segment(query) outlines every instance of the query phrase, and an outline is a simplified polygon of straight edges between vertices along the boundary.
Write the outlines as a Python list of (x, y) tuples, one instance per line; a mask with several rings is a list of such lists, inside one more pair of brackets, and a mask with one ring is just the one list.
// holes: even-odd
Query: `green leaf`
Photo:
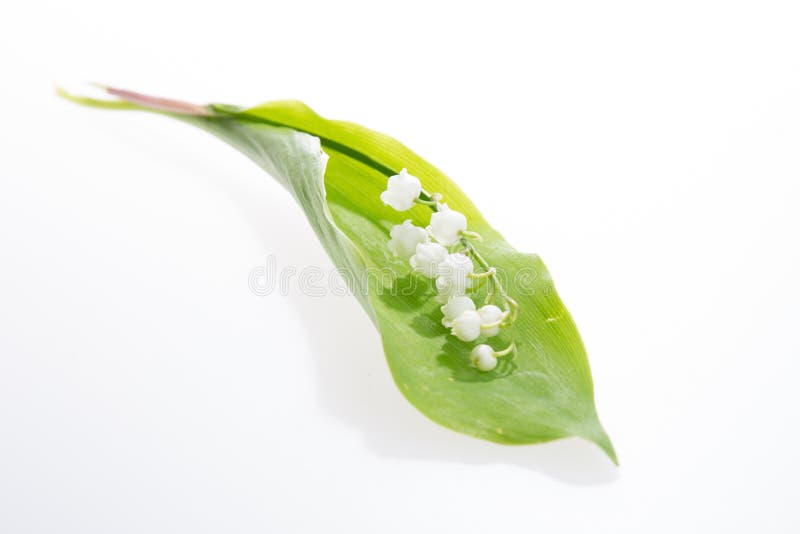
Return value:
[[(502, 444), (529, 444), (576, 436), (595, 442), (616, 463), (615, 451), (596, 414), (592, 380), (585, 350), (573, 321), (556, 292), (547, 269), (538, 256), (517, 252), (486, 221), (462, 191), (444, 174), (396, 140), (354, 124), (324, 119), (300, 102), (271, 102), (247, 110), (227, 105), (196, 106), (113, 89), (107, 91), (122, 100), (97, 100), (61, 94), (68, 99), (95, 107), (155, 111), (187, 122), (218, 136), (251, 158), (285, 187), (299, 203), (327, 252), (340, 270), (380, 332), (387, 361), (397, 386), (409, 401), (433, 421), (460, 432)], [(509, 291), (519, 304), (519, 316), (512, 330), (518, 353), (512, 358), (504, 357), (496, 369), (485, 374), (471, 366), (468, 356), (472, 345), (458, 341), (441, 325), (441, 314), (431, 282), (411, 273), (407, 263), (393, 258), (386, 247), (390, 228), (408, 218), (415, 224), (426, 227), (432, 211), (421, 204), (402, 214), (384, 206), (379, 199), (388, 177), (403, 168), (420, 178), (426, 191), (441, 193), (450, 207), (467, 215), (470, 228), (484, 237), (475, 247), (505, 278)], [(509, 332), (492, 339), (492, 346), (501, 347), (511, 341)]]

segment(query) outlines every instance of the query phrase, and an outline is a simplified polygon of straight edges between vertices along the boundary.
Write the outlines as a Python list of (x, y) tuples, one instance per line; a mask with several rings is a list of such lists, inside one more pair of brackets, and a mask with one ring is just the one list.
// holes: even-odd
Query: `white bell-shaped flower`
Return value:
[(417, 272), (427, 277), (432, 278), (437, 277), (439, 264), (444, 261), (448, 255), (447, 250), (441, 245), (437, 243), (420, 243), (416, 245), (415, 253), (410, 259), (410, 266)]
[(445, 305), (441, 306), (441, 310), (444, 315), (441, 323), (446, 327), (451, 327), (453, 322), (459, 315), (465, 311), (475, 311), (476, 307), (471, 298), (467, 296), (454, 296), (449, 299)]
[(466, 310), (456, 317), (451, 324), (451, 333), (459, 339), (466, 342), (473, 341), (479, 337), (481, 332), (480, 328), (481, 322), (479, 314), (475, 311), (471, 310)]
[(382, 192), (380, 197), (383, 202), (398, 211), (405, 211), (413, 207), (422, 190), (419, 179), (409, 174), (405, 168), (396, 175), (389, 177), (386, 191)]
[(500, 329), (498, 323), (502, 318), (504, 312), (497, 306), (489, 304), (481, 307), (477, 311), (481, 318), (481, 322), (482, 332), (485, 336), (490, 337), (497, 335)]
[(484, 344), (477, 345), (471, 352), (470, 359), (475, 367), (482, 371), (492, 371), (497, 365), (497, 358), (491, 346)]
[(391, 239), (388, 244), (389, 248), (395, 256), (407, 260), (415, 253), (417, 245), (428, 241), (428, 235), (425, 229), (413, 225), (410, 220), (406, 220), (400, 225), (395, 225), (390, 232)]
[(447, 302), (448, 299), (454, 296), (464, 295), (471, 284), (470, 276), (474, 270), (474, 266), (470, 258), (463, 254), (459, 253), (448, 254), (438, 266), (437, 273), (436, 287), (439, 294), (437, 298), (440, 302)]
[(449, 209), (446, 204), (442, 204), (439, 211), (435, 212), (431, 215), (430, 222), (428, 229), (432, 236), (441, 244), (447, 246), (453, 245), (459, 240), (461, 232), (465, 231), (467, 227), (467, 219), (463, 214), (457, 211)]

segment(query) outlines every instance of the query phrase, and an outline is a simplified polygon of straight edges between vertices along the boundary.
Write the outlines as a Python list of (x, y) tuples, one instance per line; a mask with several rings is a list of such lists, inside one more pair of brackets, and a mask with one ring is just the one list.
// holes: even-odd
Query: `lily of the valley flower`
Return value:
[(451, 297), (464, 295), (471, 286), (471, 281), (470, 276), (474, 271), (474, 266), (471, 259), (465, 255), (460, 253), (453, 253), (447, 255), (438, 266), (436, 283), (436, 287), (439, 294), (437, 298), (441, 302), (445, 302)]
[(400, 225), (395, 225), (390, 232), (390, 240), (388, 245), (394, 256), (402, 258), (407, 260), (415, 254), (417, 245), (428, 241), (428, 235), (425, 229), (413, 225), (410, 220), (406, 220)]
[(481, 324), (482, 332), (485, 336), (490, 337), (497, 335), (500, 329), (500, 323), (504, 316), (504, 312), (498, 307), (489, 303), (476, 311), (481, 316)]
[(452, 322), (465, 311), (475, 311), (476, 307), (472, 299), (467, 296), (453, 296), (440, 308), (444, 316), (442, 320), (443, 325), (448, 328), (452, 327)]
[(410, 266), (417, 272), (429, 278), (433, 278), (437, 276), (440, 264), (445, 261), (448, 255), (447, 249), (438, 243), (420, 243), (416, 245), (415, 253), (410, 259)]
[(461, 213), (457, 211), (449, 209), (446, 204), (442, 204), (439, 210), (431, 215), (430, 224), (428, 229), (432, 236), (440, 243), (445, 246), (450, 246), (456, 243), (461, 238), (461, 233), (465, 231), (467, 227), (467, 221), (465, 216)]
[(466, 310), (461, 313), (451, 324), (451, 333), (462, 341), (468, 342), (473, 341), (479, 337), (481, 332), (481, 320), (480, 316), (476, 311)]
[[(516, 318), (517, 304), (505, 291), (495, 268), (490, 265), (470, 241), (481, 239), (478, 233), (467, 231), (467, 217), (441, 202), (442, 197), (439, 193), (426, 194), (421, 198), (422, 189), (419, 180), (403, 169), (400, 173), (389, 178), (387, 188), (381, 195), (383, 202), (399, 211), (409, 210), (416, 203), (429, 205), (433, 211), (427, 229), (413, 225), (409, 219), (392, 228), (388, 245), (394, 256), (406, 259), (416, 273), (435, 280), (438, 301), (445, 304), (441, 306), (443, 326), (450, 329), (452, 335), (465, 342), (473, 342), (481, 336), (490, 337), (498, 335), (501, 327), (508, 327)], [(481, 371), (490, 371), (496, 368), (498, 358), (517, 351), (513, 340), (506, 349), (496, 351), (488, 344), (479, 344), (469, 353), (472, 364)], [(478, 309), (467, 292), (473, 289), (473, 279), (480, 281), (478, 287), (487, 281), (491, 284), (485, 305)], [(503, 303), (504, 311), (493, 302)], [(474, 273), (477, 264), (482, 272)]]
[[(444, 316), (441, 323), (446, 327), (454, 329), (456, 324), (462, 325), (459, 327), (461, 332), (467, 331), (471, 333), (470, 327), (464, 327), (463, 325), (472, 325), (474, 321), (475, 313), (477, 313), (480, 322), (478, 335), (482, 334), (488, 337), (492, 337), (498, 334), (500, 329), (500, 325), (506, 314), (498, 307), (494, 305), (485, 305), (476, 310), (476, 306), (470, 297), (466, 296), (452, 296), (441, 309)], [(459, 335), (454, 332), (461, 340), (466, 334)]]
[(380, 197), (383, 202), (398, 211), (405, 211), (413, 207), (422, 190), (419, 179), (409, 174), (405, 168), (396, 175), (389, 177), (386, 191), (382, 192)]
[(470, 359), (475, 367), (482, 371), (492, 371), (497, 365), (497, 359), (495, 352), (491, 346), (484, 344), (477, 345), (471, 352)]

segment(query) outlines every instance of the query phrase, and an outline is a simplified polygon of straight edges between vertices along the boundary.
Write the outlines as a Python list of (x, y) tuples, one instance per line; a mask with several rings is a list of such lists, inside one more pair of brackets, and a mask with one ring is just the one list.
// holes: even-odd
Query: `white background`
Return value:
[[(218, 4), (80, 1), (4, 2), (0, 19), (0, 533), (438, 532), (798, 532), (800, 318), (800, 213), (800, 17), (795, 2), (484, 2), (472, 4), (232, 1)], [(248, 273), (273, 253), (279, 265), (332, 267), (301, 214), (283, 190), (242, 156), (208, 135), (158, 117), (81, 109), (54, 97), (52, 85), (94, 81), (191, 100), (253, 104), (270, 99), (299, 98), (329, 117), (353, 120), (394, 135), (450, 174), (512, 243), (545, 259), (589, 349), (601, 417), (617, 448), (622, 465), (616, 469), (594, 446), (575, 440), (512, 449), (481, 442), (435, 426), (406, 403), (391, 381), (375, 330), (353, 298), (307, 296), (292, 285), (288, 295), (255, 296), (248, 289)]]

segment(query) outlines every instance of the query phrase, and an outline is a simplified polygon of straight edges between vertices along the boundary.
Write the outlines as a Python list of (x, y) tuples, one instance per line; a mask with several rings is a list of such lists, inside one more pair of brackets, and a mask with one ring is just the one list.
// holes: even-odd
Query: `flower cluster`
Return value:
[[(439, 194), (429, 194), (423, 190), (420, 181), (404, 169), (400, 173), (389, 178), (387, 188), (380, 197), (384, 203), (398, 211), (406, 211), (418, 203), (428, 205), (433, 211), (427, 228), (417, 227), (407, 220), (391, 229), (388, 247), (395, 256), (408, 261), (413, 271), (434, 281), (443, 316), (442, 323), (457, 339), (471, 343), (481, 336), (489, 338), (497, 335), (501, 329), (512, 325), (517, 316), (517, 304), (505, 291), (494, 268), (479, 254), (472, 241), (481, 239), (479, 235), (467, 230), (467, 220), (465, 215), (448, 207)], [(497, 359), (515, 350), (513, 342), (506, 348), (497, 352), (488, 344), (478, 344), (470, 354), (471, 363), (480, 371), (490, 371), (496, 367)], [(488, 282), (490, 286), (485, 302), (479, 309), (468, 294)]]

